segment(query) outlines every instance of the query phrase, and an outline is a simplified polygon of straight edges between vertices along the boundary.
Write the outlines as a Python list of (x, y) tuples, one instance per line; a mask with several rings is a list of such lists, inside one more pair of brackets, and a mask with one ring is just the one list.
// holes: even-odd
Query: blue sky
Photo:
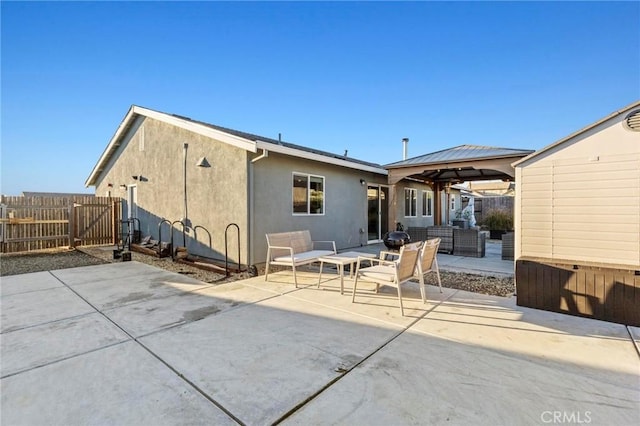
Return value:
[(402, 159), (402, 137), (410, 138), (409, 157), (464, 144), (539, 149), (640, 98), (640, 2), (180, 2), (1, 2), (1, 193), (19, 195), (22, 191), (93, 192), (83, 184), (132, 103), (138, 105), (273, 138), (280, 133), (285, 141), (342, 154), (346, 148), (350, 156), (384, 165)]

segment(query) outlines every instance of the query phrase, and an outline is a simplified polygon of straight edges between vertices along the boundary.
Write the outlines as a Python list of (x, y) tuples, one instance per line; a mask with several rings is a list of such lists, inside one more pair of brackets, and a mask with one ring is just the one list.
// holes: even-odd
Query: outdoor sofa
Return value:
[(322, 256), (333, 255), (337, 253), (335, 243), (335, 241), (312, 241), (310, 231), (304, 230), (302, 231), (296, 231), (266, 234), (267, 244), (268, 245), (265, 272), (265, 281), (267, 281), (269, 272), (270, 265), (288, 266), (292, 268), (295, 284), (297, 289), (296, 267), (315, 262)]
[(435, 226), (431, 226), (427, 227), (427, 239), (441, 238), (441, 240), (438, 251), (447, 253), (452, 255), (454, 248), (453, 227), (445, 225), (439, 225)]
[(453, 228), (453, 255), (472, 257), (485, 257), (486, 237), (486, 233), (478, 229), (470, 228), (471, 229)]

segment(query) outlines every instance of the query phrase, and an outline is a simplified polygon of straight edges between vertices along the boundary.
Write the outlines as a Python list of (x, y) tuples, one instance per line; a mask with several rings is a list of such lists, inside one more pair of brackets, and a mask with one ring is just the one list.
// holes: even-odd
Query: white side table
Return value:
[(334, 255), (323, 256), (319, 258), (320, 263), (320, 267), (318, 283), (318, 289), (320, 286), (323, 268), (323, 264), (326, 263), (337, 265), (338, 273), (340, 277), (340, 290), (341, 294), (344, 294), (344, 282), (343, 284), (344, 268), (345, 265), (350, 265), (350, 278), (353, 278), (353, 274), (354, 268), (358, 260), (358, 257), (364, 257), (372, 259), (378, 257), (374, 254), (370, 253), (352, 252), (339, 253)]

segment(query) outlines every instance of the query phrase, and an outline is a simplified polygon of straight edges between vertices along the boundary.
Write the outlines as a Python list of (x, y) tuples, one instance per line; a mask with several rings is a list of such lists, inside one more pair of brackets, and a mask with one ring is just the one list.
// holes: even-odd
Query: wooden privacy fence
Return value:
[(511, 196), (496, 196), (492, 197), (476, 197), (474, 201), (474, 214), (477, 222), (482, 223), (487, 213), (495, 209), (508, 211), (513, 217), (514, 209), (514, 202), (515, 198)]
[(116, 244), (119, 232), (120, 214), (120, 198), (85, 196), (4, 196), (0, 197), (0, 244), (2, 253), (10, 253), (66, 247), (72, 247), (86, 245), (107, 245)]

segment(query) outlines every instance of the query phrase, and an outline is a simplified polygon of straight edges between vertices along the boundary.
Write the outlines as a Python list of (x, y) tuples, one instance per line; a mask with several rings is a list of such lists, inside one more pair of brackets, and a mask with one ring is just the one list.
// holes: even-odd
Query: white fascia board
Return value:
[(358, 170), (370, 172), (388, 176), (388, 172), (386, 169), (370, 166), (349, 161), (337, 158), (329, 157), (319, 154), (271, 143), (258, 140), (257, 143), (257, 148), (273, 152), (306, 159), (340, 166)]
[(256, 143), (247, 139), (243, 138), (220, 131), (204, 125), (171, 115), (136, 106), (134, 106), (134, 112), (181, 128), (204, 136), (209, 137), (253, 153), (257, 152)]
[(94, 167), (90, 175), (85, 182), (85, 188), (95, 184), (95, 180), (120, 144), (125, 130), (135, 119), (137, 115), (149, 117), (201, 135), (215, 139), (254, 153), (257, 153), (257, 147), (255, 142), (226, 133), (209, 127), (167, 114), (151, 110), (134, 105), (130, 109), (121, 123), (98, 161)]
[(131, 107), (117, 129), (110, 141), (92, 170), (89, 176), (85, 182), (85, 188), (95, 184), (95, 180), (100, 172), (102, 171), (102, 167), (108, 162), (113, 153), (119, 145), (122, 134), (129, 123), (131, 123), (134, 118), (133, 116), (135, 107)]

